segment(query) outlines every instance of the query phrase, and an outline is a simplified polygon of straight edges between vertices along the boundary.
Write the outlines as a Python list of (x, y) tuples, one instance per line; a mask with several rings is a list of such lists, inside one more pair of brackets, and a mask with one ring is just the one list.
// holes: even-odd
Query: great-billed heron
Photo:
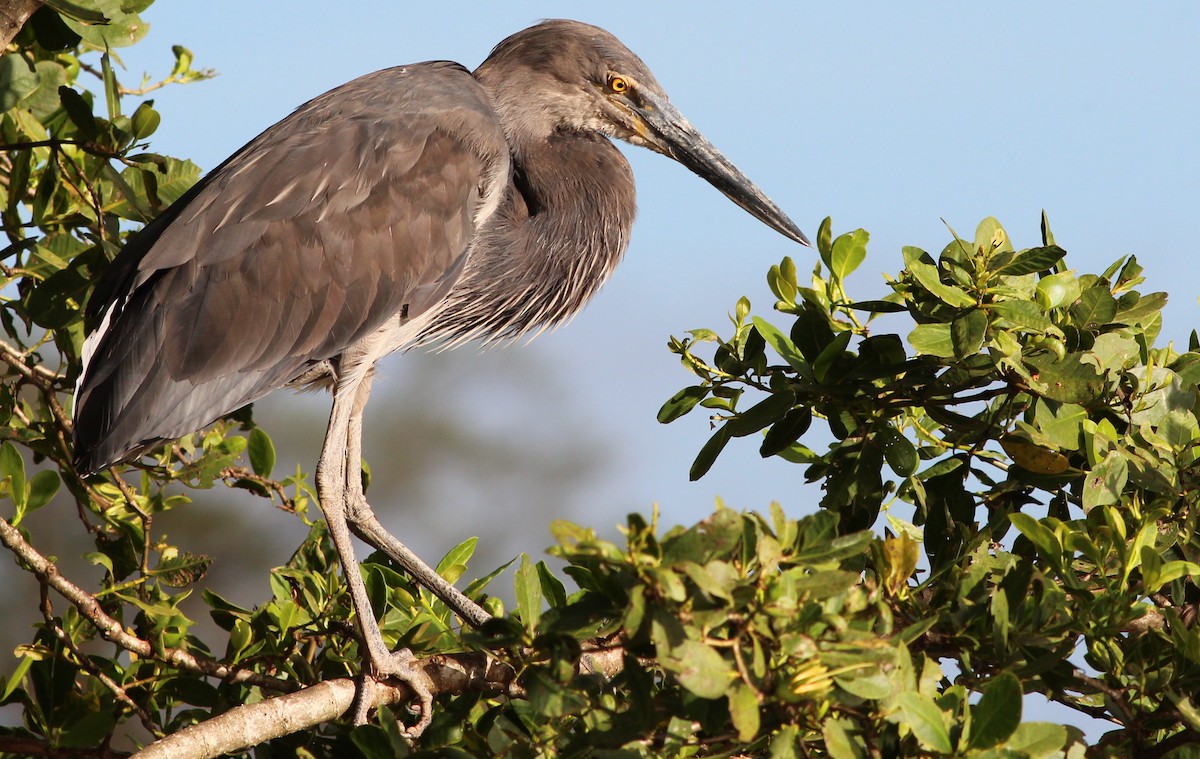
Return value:
[(609, 277), (627, 247), (635, 211), (634, 183), (629, 164), (608, 138), (621, 139), (672, 157), (702, 177), (744, 209), (790, 239), (808, 244), (794, 223), (680, 114), (644, 63), (607, 31), (584, 23), (552, 19), (501, 41), (475, 72), (444, 60), (396, 67), (369, 74), (316, 97), (251, 141), (130, 239), (98, 284), (87, 307), (89, 326), (75, 406), (75, 462), (80, 473), (93, 473), (186, 435), (284, 385), (327, 385), (334, 403), (316, 474), (320, 503), (345, 573), (372, 674), (406, 679), (423, 702), (422, 728), (429, 715), (429, 692), (408, 651), (388, 652), (374, 617), (351, 543), (351, 532), (392, 557), (475, 626), (488, 614), (439, 577), (380, 525), (364, 497), (360, 474), (362, 421), (376, 361), (398, 349), (518, 337), (574, 316)]

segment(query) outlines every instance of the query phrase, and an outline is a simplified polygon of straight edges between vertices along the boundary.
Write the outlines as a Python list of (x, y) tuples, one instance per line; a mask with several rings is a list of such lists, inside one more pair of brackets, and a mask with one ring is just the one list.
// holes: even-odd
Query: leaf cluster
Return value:
[[(732, 439), (755, 436), (761, 454), (803, 465), (806, 479), (822, 484), (821, 508), (837, 514), (843, 533), (871, 528), (884, 516), (887, 534), (922, 543), (925, 567), (902, 552), (883, 554), (878, 575), (904, 599), (894, 612), (931, 625), (919, 645), (954, 662), (958, 681), (972, 689), (1005, 671), (1017, 678), (1022, 694), (1034, 692), (1120, 726), (1105, 742), (1129, 750), (1163, 741), (1190, 742), (1198, 736), (1194, 695), (1200, 685), (1200, 637), (1195, 626), (1200, 556), (1196, 527), (1199, 351), (1195, 333), (1186, 352), (1156, 346), (1166, 294), (1137, 292), (1142, 270), (1134, 257), (1120, 259), (1099, 275), (1075, 273), (1043, 217), (1041, 246), (1017, 251), (996, 219), (985, 219), (970, 242), (954, 235), (936, 258), (916, 247), (903, 250), (904, 270), (884, 279), (891, 292), (879, 300), (855, 300), (846, 292), (846, 279), (864, 259), (867, 234), (860, 229), (834, 238), (827, 219), (816, 243), (822, 259), (803, 285), (790, 258), (771, 268), (768, 277), (778, 312), (793, 319), (786, 329), (755, 315), (744, 298), (734, 310), (730, 337), (699, 329), (670, 346), (699, 381), (665, 402), (659, 420), (669, 423), (697, 407), (708, 408), (715, 431), (696, 457), (692, 476), (702, 476)], [(1070, 657), (1086, 650), (1082, 666)]]

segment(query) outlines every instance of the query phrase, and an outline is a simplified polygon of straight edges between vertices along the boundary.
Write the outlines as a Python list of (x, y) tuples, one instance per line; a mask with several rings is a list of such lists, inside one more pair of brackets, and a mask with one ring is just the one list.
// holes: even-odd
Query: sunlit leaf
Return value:
[(270, 477), (274, 468), (276, 457), (274, 446), (269, 436), (261, 428), (253, 428), (248, 437), (247, 451), (253, 472), (262, 477)]
[(921, 324), (915, 327), (908, 335), (908, 341), (917, 353), (945, 358), (952, 358), (956, 355), (950, 324), (938, 324)]
[(1054, 245), (1030, 249), (1019, 252), (1013, 259), (999, 269), (998, 273), (1013, 276), (1041, 272), (1049, 270), (1066, 255), (1066, 251)]
[(674, 674), (680, 685), (701, 698), (716, 699), (726, 695), (735, 675), (729, 663), (713, 648), (699, 641), (685, 640), (661, 658), (665, 667)]
[(531, 631), (536, 629), (541, 616), (543, 599), (540, 580), (536, 568), (527, 555), (522, 553), (520, 565), (515, 573), (514, 582), (514, 588), (518, 611), (527, 630)]
[(1019, 680), (1010, 672), (1005, 671), (990, 680), (982, 689), (983, 696), (978, 703), (971, 707), (971, 728), (969, 746), (977, 749), (988, 748), (1000, 744), (1009, 738), (1020, 724), (1022, 709), (1022, 690)]
[(950, 753), (953, 749), (950, 739), (946, 716), (931, 699), (917, 692), (907, 691), (896, 696), (896, 702), (899, 709), (898, 717), (912, 732), (924, 748), (941, 753)]
[(830, 270), (837, 279), (844, 279), (858, 267), (865, 258), (869, 234), (863, 228), (840, 235), (833, 243), (829, 264)]

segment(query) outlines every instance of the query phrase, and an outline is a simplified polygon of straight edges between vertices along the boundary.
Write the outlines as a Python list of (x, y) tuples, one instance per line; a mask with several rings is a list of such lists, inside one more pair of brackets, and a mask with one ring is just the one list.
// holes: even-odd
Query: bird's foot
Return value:
[(362, 685), (353, 716), (352, 725), (366, 724), (368, 714), (375, 702), (373, 691), (376, 685), (393, 678), (403, 682), (412, 692), (418, 704), (413, 713), (420, 713), (418, 722), (405, 730), (405, 735), (411, 740), (418, 738), (430, 724), (433, 710), (433, 682), (425, 672), (421, 662), (408, 648), (386, 653), (383, 657), (371, 657), (367, 663), (372, 671), (363, 674)]

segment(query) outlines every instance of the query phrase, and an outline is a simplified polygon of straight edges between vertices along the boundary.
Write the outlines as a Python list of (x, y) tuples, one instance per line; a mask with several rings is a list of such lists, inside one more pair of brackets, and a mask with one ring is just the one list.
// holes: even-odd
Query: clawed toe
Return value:
[(370, 666), (373, 672), (369, 674), (364, 673), (358, 703), (353, 716), (353, 725), (365, 724), (369, 712), (375, 701), (372, 691), (377, 684), (393, 678), (403, 682), (412, 692), (417, 702), (418, 723), (404, 730), (406, 735), (411, 741), (418, 738), (430, 724), (432, 718), (433, 700), (433, 683), (422, 667), (421, 661), (408, 649), (401, 649), (394, 652), (390, 652), (380, 661), (371, 661)]

